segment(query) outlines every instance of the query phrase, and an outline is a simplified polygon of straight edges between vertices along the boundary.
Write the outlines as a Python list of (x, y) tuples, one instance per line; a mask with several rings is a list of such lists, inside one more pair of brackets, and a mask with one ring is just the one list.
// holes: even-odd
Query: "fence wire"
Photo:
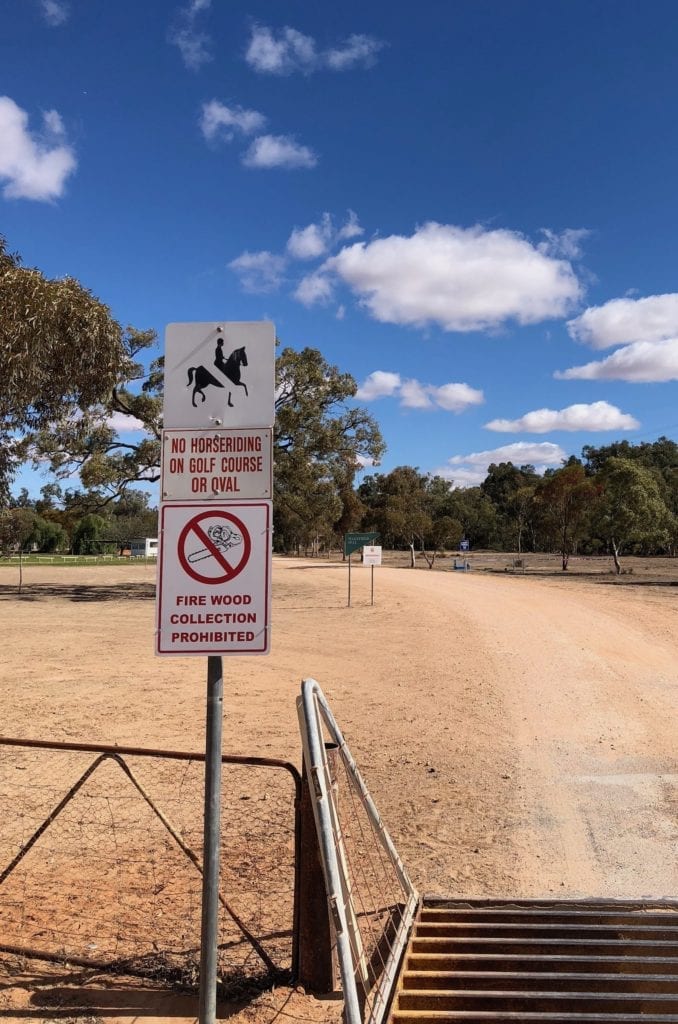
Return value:
[[(197, 986), (200, 955), (204, 778), (204, 761), (200, 756), (91, 747), (86, 750), (26, 745), (0, 739), (0, 950), (161, 979), (187, 987)], [(233, 994), (244, 987), (286, 978), (294, 967), (295, 862), (299, 778), (294, 768), (281, 762), (224, 758), (222, 781), (219, 978), (222, 994)]]

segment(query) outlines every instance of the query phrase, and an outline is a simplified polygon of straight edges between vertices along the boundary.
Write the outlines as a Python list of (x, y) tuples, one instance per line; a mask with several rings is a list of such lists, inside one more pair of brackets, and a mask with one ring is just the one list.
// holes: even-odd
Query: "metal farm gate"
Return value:
[[(161, 979), (191, 987), (197, 983), (200, 953), (201, 868), (203, 833), (204, 754), (77, 743), (58, 743), (0, 738), (0, 952)], [(235, 994), (247, 985), (263, 985), (291, 978), (297, 967), (298, 866), (300, 777), (294, 765), (273, 759), (224, 755), (221, 843), (219, 974), (221, 995)]]

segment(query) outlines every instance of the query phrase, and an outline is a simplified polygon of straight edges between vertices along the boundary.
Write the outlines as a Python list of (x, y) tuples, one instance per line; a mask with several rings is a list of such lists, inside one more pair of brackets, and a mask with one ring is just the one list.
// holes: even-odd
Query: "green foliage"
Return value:
[(74, 554), (81, 555), (102, 554), (104, 550), (103, 538), (106, 527), (106, 522), (102, 517), (95, 514), (88, 514), (79, 521), (75, 528), (72, 539), (72, 549)]
[(17, 551), (23, 551), (29, 547), (36, 528), (36, 522), (38, 518), (33, 510), (25, 507), (17, 507), (0, 511), (0, 552), (5, 556)]
[(456, 489), (451, 491), (449, 501), (449, 514), (461, 522), (463, 535), (469, 542), (472, 548), (491, 548), (496, 545), (498, 514), (493, 502), (479, 487), (464, 489)]
[(328, 363), (317, 349), (305, 348), (300, 352), (285, 347), (277, 358), (274, 445), (274, 543), (279, 550), (298, 550), (300, 546), (315, 547), (355, 524), (360, 511), (353, 489), (353, 481), (361, 459), (379, 460), (385, 446), (376, 422), (364, 409), (349, 402), (358, 388), (354, 378)]
[[(29, 439), (34, 459), (47, 460), (58, 478), (68, 478), (78, 471), (83, 484), (90, 492), (99, 496), (99, 509), (118, 498), (134, 483), (140, 481), (155, 482), (159, 477), (162, 395), (162, 366), (159, 360), (154, 361), (147, 372), (139, 356), (155, 343), (155, 332), (127, 328), (121, 335), (123, 357), (116, 379), (103, 399), (81, 407), (77, 416), (65, 415), (58, 418), (45, 429), (34, 432)], [(118, 426), (128, 418), (129, 430), (137, 426), (143, 436), (134, 440), (126, 430), (122, 436)]]
[(31, 430), (48, 430), (53, 420), (64, 420), (80, 409), (106, 399), (125, 365), (125, 354), (120, 327), (112, 317), (109, 309), (75, 279), (68, 277), (56, 280), (46, 278), (39, 270), (21, 267), (18, 257), (8, 253), (4, 239), (0, 236), (0, 375), (3, 384), (0, 395), (0, 487), (5, 493), (17, 461), (26, 455), (26, 446), (16, 441), (16, 434)]
[(359, 496), (368, 509), (364, 522), (365, 528), (377, 530), (384, 545), (388, 547), (416, 546), (421, 547), (432, 529), (432, 520), (428, 506), (426, 486), (428, 478), (413, 467), (401, 466), (386, 474), (377, 474), (372, 478), (368, 477), (358, 489)]
[(576, 549), (577, 544), (588, 532), (591, 517), (601, 489), (595, 480), (587, 476), (584, 468), (580, 463), (572, 462), (545, 478), (537, 487), (535, 495), (535, 504), (545, 539), (555, 546), (561, 555), (563, 571), (567, 570), (570, 557)]
[(654, 549), (668, 546), (675, 527), (675, 519), (662, 498), (659, 484), (653, 472), (634, 459), (612, 456), (605, 461), (598, 475), (602, 488), (602, 496), (596, 512), (594, 527), (609, 544), (617, 574), (621, 571), (619, 556), (624, 546), (634, 543), (646, 544)]
[(480, 486), (480, 490), (493, 504), (496, 516), (494, 529), (496, 539), (502, 548), (522, 550), (523, 536), (530, 524), (531, 503), (535, 488), (540, 478), (536, 473), (533, 466), (528, 465), (517, 467), (510, 462), (489, 465), (487, 477)]

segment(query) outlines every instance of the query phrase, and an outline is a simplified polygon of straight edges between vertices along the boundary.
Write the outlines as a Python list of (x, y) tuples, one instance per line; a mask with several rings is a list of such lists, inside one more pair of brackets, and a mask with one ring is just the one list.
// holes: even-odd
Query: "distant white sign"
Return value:
[(275, 361), (275, 329), (271, 322), (222, 322), (172, 323), (166, 329), (163, 422), (165, 428), (261, 427), (274, 424)]
[(370, 566), (380, 566), (382, 563), (382, 547), (373, 545), (365, 545), (362, 550), (363, 554), (363, 565)]
[(271, 539), (272, 504), (268, 501), (201, 505), (194, 503), (166, 503), (161, 506), (161, 548), (158, 577), (156, 652), (161, 655), (266, 655), (270, 649)]
[(210, 500), (267, 499), (272, 497), (272, 428), (258, 428), (199, 430), (163, 430), (161, 495), (163, 500)]

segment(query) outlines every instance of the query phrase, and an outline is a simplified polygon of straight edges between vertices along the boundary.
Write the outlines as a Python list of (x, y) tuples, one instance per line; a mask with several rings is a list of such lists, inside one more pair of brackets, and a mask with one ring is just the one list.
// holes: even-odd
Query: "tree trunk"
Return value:
[(567, 571), (569, 563), (569, 557), (570, 557), (568, 552), (561, 552), (562, 560), (562, 571)]
[(621, 567), (618, 556), (619, 552), (618, 547), (614, 539), (612, 539), (611, 544), (615, 569), (617, 575), (621, 574)]
[(410, 553), (410, 568), (415, 568), (416, 564), (416, 560), (414, 543), (413, 541), (409, 543)]

